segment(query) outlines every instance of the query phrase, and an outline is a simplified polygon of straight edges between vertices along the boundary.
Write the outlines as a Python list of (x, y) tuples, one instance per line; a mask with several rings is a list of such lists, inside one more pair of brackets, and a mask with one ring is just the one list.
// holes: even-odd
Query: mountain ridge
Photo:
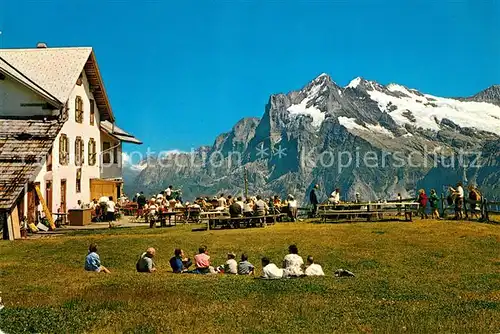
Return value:
[[(348, 198), (359, 192), (365, 197), (373, 199), (392, 196), (398, 191), (412, 196), (419, 184), (439, 184), (425, 177), (437, 167), (420, 166), (416, 168), (409, 166), (395, 167), (396, 154), (413, 155), (416, 162), (422, 164), (437, 159), (431, 155), (439, 152), (439, 162), (448, 159), (465, 147), (468, 151), (483, 150), (486, 144), (497, 147), (500, 140), (500, 86), (492, 86), (470, 97), (452, 99), (434, 96), (394, 83), (384, 85), (358, 77), (344, 87), (338, 85), (324, 72), (298, 90), (270, 95), (262, 117), (244, 118), (237, 122), (230, 131), (217, 136), (212, 146), (188, 154), (180, 153), (175, 166), (170, 156), (165, 158), (166, 166), (148, 165), (126, 190), (135, 191), (141, 189), (156, 193), (171, 183), (185, 185), (188, 198), (200, 195), (211, 195), (221, 192), (241, 194), (243, 190), (243, 170), (247, 169), (250, 191), (269, 195), (275, 193), (283, 195), (291, 193), (303, 198), (315, 182), (323, 186), (320, 195), (325, 196), (335, 187), (341, 187)], [(325, 156), (358, 153), (366, 155), (369, 151), (378, 154), (389, 153), (388, 166), (373, 168), (365, 166), (345, 166), (342, 161), (325, 164)], [(490, 148), (484, 161), (495, 172), (499, 165), (498, 151)], [(484, 176), (480, 171), (456, 166), (469, 180)], [(486, 192), (495, 192), (498, 188), (497, 182), (488, 182)], [(457, 172), (450, 169), (447, 173), (458, 180)], [(186, 166), (179, 166), (179, 159)]]

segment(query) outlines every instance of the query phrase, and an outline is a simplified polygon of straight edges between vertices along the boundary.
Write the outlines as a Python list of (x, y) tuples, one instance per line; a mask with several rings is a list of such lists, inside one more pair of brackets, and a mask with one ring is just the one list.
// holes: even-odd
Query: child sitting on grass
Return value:
[(99, 272), (110, 273), (110, 271), (105, 267), (101, 265), (100, 258), (98, 254), (97, 253), (97, 246), (95, 243), (91, 243), (89, 247), (89, 252), (85, 260), (85, 265), (84, 267), (86, 271)]
[(241, 261), (238, 265), (237, 272), (238, 270), (238, 275), (253, 275), (254, 273), (254, 267), (248, 260), (248, 255), (246, 254), (242, 254), (241, 257)]
[(235, 259), (235, 254), (233, 253), (228, 253), (227, 258), (228, 256), (228, 259), (223, 267), (225, 275), (226, 274), (234, 274), (234, 275), (238, 274), (237, 267), (238, 265)]
[(199, 252), (194, 258), (196, 269), (191, 273), (206, 274), (214, 274), (216, 273), (215, 269), (211, 266), (210, 260), (210, 256), (206, 253), (208, 253), (207, 248), (206, 246), (200, 246), (199, 248)]
[(307, 266), (305, 270), (305, 275), (308, 276), (324, 276), (324, 273), (322, 269), (321, 265), (317, 264), (314, 263), (314, 259), (312, 256), (308, 256), (307, 259)]
[(179, 273), (186, 272), (188, 269), (192, 264), (191, 260), (189, 258), (185, 258), (184, 253), (182, 249), (175, 249), (174, 252), (174, 257), (172, 257), (169, 262), (171, 266), (174, 273)]

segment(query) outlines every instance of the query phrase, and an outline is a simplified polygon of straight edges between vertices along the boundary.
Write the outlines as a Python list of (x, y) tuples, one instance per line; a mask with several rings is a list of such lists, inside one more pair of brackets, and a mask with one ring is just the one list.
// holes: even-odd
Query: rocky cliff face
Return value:
[(247, 171), (249, 192), (267, 195), (276, 194), (285, 195), (291, 193), (303, 199), (314, 184), (320, 184), (320, 195), (325, 198), (335, 188), (342, 189), (344, 199), (352, 199), (357, 191), (366, 199), (393, 198), (399, 191), (405, 196), (413, 196), (418, 187), (442, 189), (443, 185), (455, 183), (460, 180), (479, 184), (490, 198), (500, 196), (499, 186), (500, 162), (500, 86), (494, 86), (469, 98), (442, 98), (426, 94), (395, 84), (385, 86), (360, 78), (355, 79), (345, 87), (339, 87), (327, 74), (322, 74), (300, 90), (271, 96), (261, 119), (245, 118), (238, 122), (230, 132), (218, 136), (212, 146), (199, 148), (196, 152), (173, 154), (148, 160), (146, 167), (125, 190), (134, 192), (140, 189), (154, 194), (172, 184), (182, 187), (185, 199), (224, 192), (235, 195), (244, 193), (244, 170)]

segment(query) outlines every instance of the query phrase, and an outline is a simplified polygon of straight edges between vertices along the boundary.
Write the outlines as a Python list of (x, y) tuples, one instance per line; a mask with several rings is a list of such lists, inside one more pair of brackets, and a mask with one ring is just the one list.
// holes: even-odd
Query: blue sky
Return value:
[(117, 1), (48, 1), (0, 0), (0, 47), (31, 47), (41, 40), (52, 46), (90, 46), (94, 48), (118, 124), (144, 141), (142, 147), (126, 146), (128, 150), (149, 148), (154, 151), (174, 149), (189, 150), (200, 145), (212, 144), (217, 135), (230, 129), (239, 119), (249, 116), (261, 116), (270, 94), (298, 89), (321, 73), (326, 71), (339, 85), (345, 85), (357, 75), (383, 83), (397, 82), (432, 94), (444, 96), (468, 96), (500, 81), (500, 1), (491, 0), (433, 1), (359, 1)]

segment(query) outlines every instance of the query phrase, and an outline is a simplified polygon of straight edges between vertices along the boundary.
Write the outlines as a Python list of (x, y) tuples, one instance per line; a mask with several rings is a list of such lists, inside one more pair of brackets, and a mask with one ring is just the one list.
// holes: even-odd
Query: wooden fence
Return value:
[[(462, 210), (465, 215), (465, 219), (470, 218), (476, 214), (480, 215), (479, 221), (490, 222), (492, 219), (491, 214), (500, 214), (500, 202), (496, 201), (490, 201), (489, 202), (487, 198), (483, 198), (479, 201), (472, 201), (468, 199), (464, 198), (464, 201)], [(446, 197), (441, 193), (440, 205), (441, 217), (445, 217), (450, 211), (455, 215), (455, 203), (449, 204)]]

